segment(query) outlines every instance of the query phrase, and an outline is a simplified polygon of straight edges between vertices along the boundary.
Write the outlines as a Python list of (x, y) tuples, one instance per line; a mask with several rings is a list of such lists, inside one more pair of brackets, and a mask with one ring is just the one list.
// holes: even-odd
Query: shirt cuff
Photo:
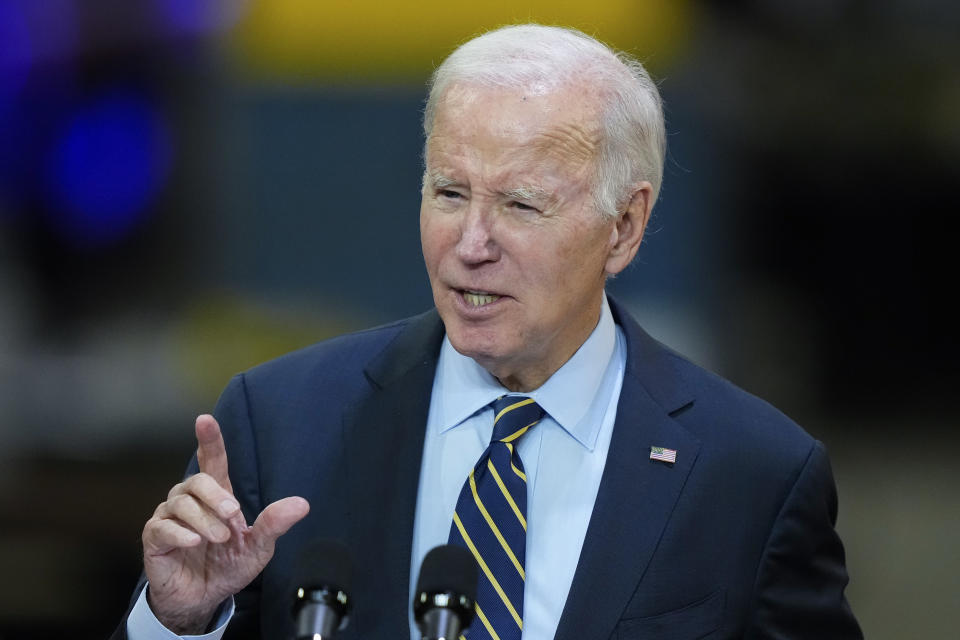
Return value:
[(202, 640), (220, 640), (226, 628), (227, 624), (234, 614), (234, 601), (232, 597), (224, 601), (215, 613), (213, 624), (214, 628), (211, 632), (200, 635), (191, 635), (179, 636), (168, 629), (157, 619), (146, 600), (148, 582), (141, 591), (139, 597), (131, 610), (126, 623), (128, 640), (175, 640), (179, 638)]

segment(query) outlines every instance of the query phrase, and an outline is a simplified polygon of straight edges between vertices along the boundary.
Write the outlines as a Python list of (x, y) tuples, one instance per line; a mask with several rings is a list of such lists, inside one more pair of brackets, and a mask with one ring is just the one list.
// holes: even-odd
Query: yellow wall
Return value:
[(642, 59), (655, 69), (674, 56), (689, 36), (690, 6), (687, 0), (539, 0), (518, 5), (514, 0), (493, 0), (463, 3), (454, 1), (426, 0), (414, 3), (385, 0), (250, 0), (250, 7), (229, 38), (229, 49), (240, 69), (255, 76), (278, 77), (288, 80), (331, 80), (339, 82), (369, 82), (421, 80), (458, 44), (474, 35), (503, 24), (532, 21), (576, 27)]

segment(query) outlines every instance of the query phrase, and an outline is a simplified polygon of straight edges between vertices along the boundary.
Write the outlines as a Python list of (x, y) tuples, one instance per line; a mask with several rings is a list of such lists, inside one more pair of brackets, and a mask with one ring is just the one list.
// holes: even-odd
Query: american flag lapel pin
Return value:
[(650, 459), (670, 463), (675, 463), (676, 459), (677, 451), (672, 449), (661, 447), (651, 446), (650, 451)]

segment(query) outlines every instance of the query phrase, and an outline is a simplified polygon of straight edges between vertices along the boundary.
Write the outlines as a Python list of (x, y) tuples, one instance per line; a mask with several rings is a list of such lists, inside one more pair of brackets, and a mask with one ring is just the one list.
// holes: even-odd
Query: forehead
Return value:
[(457, 161), (483, 165), (486, 170), (502, 169), (512, 171), (562, 170), (580, 172), (592, 166), (599, 144), (599, 111), (594, 101), (575, 87), (562, 88), (545, 93), (506, 88), (485, 88), (455, 85), (447, 91), (438, 103), (432, 131), (426, 147), (428, 168), (438, 170), (453, 169), (444, 165)]

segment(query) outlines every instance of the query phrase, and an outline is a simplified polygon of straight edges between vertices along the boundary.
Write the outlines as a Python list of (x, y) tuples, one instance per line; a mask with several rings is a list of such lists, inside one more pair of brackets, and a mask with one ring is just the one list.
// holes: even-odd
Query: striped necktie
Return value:
[(533, 399), (519, 396), (503, 396), (493, 403), (495, 413), (493, 434), (490, 443), (470, 473), (461, 491), (454, 514), (448, 542), (469, 548), (480, 568), (474, 621), (465, 633), (467, 640), (517, 640), (521, 637), (525, 572), (526, 516), (526, 478), (523, 466), (515, 447), (518, 438), (543, 418), (544, 411)]

